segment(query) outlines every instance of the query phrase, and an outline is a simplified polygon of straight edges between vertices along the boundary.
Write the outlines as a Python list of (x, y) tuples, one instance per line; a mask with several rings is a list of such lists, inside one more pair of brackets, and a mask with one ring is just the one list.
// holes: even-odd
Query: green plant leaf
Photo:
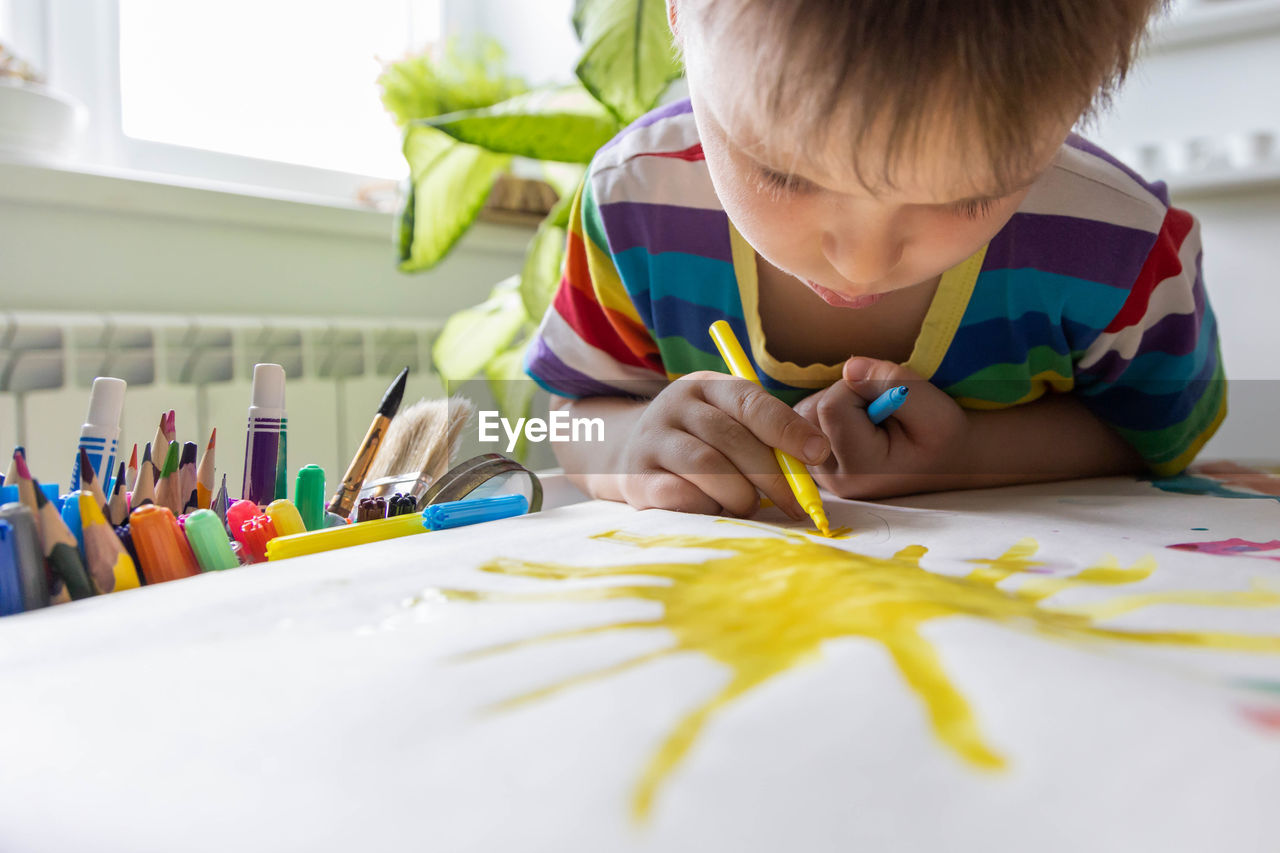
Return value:
[(544, 160), (587, 164), (597, 150), (612, 138), (621, 128), (616, 118), (579, 85), (524, 93), (490, 107), (435, 117), (425, 122), (462, 142), (480, 146), (492, 151)]
[(529, 318), (536, 324), (541, 319), (550, 305), (560, 281), (561, 271), (566, 246), (569, 215), (575, 194), (562, 195), (560, 199), (540, 224), (530, 243), (521, 275), (520, 294)]
[(505, 52), (497, 40), (486, 36), (464, 41), (449, 39), (441, 56), (424, 54), (388, 64), (377, 81), (382, 90), (382, 102), (400, 126), (416, 119), (490, 106), (529, 89), (523, 78), (506, 74)]
[(432, 354), (435, 367), (440, 375), (447, 383), (462, 382), (474, 376), (507, 348), (526, 322), (525, 310), (519, 294), (519, 276), (512, 276), (496, 284), (489, 298), (481, 305), (454, 313), (448, 320), (433, 345)]
[[(528, 418), (537, 384), (523, 370), (524, 353), (530, 339), (525, 338), (516, 345), (493, 357), (485, 366), (484, 370), (492, 393), (502, 416), (514, 422), (518, 418)], [(528, 442), (522, 430), (514, 450), (515, 459), (522, 461), (526, 456)]]
[(578, 164), (549, 161), (545, 161), (541, 164), (542, 179), (552, 186), (560, 198), (575, 195), (586, 173), (586, 167)]
[(664, 0), (574, 0), (573, 24), (583, 47), (583, 53), (575, 70), (577, 77), (591, 94), (624, 123), (629, 123), (652, 108), (669, 83), (680, 76), (680, 66), (674, 53)]
[[(399, 270), (407, 272), (429, 269), (443, 259), (474, 221), (487, 198), (499, 173), (506, 169), (512, 159), (510, 155), (492, 153), (476, 146), (461, 143), (431, 126), (415, 120), (406, 130), (404, 153), (410, 167), (412, 205), (401, 216), (400, 259)], [(407, 229), (411, 234), (410, 245), (405, 249), (403, 233)]]

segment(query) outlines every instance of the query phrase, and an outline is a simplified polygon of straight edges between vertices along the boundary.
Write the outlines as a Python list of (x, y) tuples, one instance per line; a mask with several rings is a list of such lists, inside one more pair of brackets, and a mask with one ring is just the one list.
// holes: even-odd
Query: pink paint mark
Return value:
[[(1280, 549), (1280, 540), (1273, 540), (1261, 543), (1235, 538), (1223, 540), (1202, 542), (1180, 543), (1167, 546), (1172, 549), (1205, 553), (1222, 556), (1231, 556)], [(1264, 559), (1280, 560), (1280, 556), (1269, 556)]]
[(1280, 732), (1280, 706), (1274, 707), (1242, 706), (1239, 710), (1249, 721), (1259, 726), (1273, 731)]

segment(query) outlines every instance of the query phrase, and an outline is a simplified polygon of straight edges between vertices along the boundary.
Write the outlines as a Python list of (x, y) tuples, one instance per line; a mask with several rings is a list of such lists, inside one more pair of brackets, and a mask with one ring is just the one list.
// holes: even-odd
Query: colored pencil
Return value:
[(196, 463), (198, 447), (194, 442), (183, 443), (178, 474), (178, 495), (183, 513), (189, 512), (197, 508), (196, 480), (197, 482)]
[(18, 485), (16, 462), (16, 456), (19, 454), (25, 454), (25, 448), (20, 445), (15, 447), (14, 451), (14, 455), (11, 459), (5, 478), (5, 483), (11, 485)]
[(182, 501), (178, 493), (179, 481), (177, 476), (180, 445), (175, 441), (171, 441), (168, 445), (161, 472), (161, 476), (156, 485), (156, 495), (155, 502), (159, 505), (167, 507), (175, 515), (180, 514)]
[(162, 453), (168, 446), (168, 440), (165, 434), (165, 430), (167, 423), (167, 413), (162, 413), (159, 422), (155, 436), (151, 444), (153, 450), (151, 459), (153, 470), (153, 483), (158, 483), (159, 481), (164, 460)]
[(101, 479), (97, 474), (85, 449), (81, 447), (78, 451), (80, 459), (80, 467), (81, 489), (89, 491), (98, 502), (101, 508), (107, 508), (108, 500), (103, 489)]
[(126, 489), (129, 493), (133, 491), (137, 482), (139, 468), (138, 465), (138, 447), (135, 442), (132, 452), (126, 475)]
[(122, 524), (127, 520), (128, 512), (128, 507), (125, 494), (126, 474), (126, 465), (122, 460), (119, 465), (113, 492), (109, 500), (107, 516), (112, 526)]
[(227, 512), (231, 502), (227, 490), (227, 474), (223, 473), (220, 488), (211, 502), (210, 509), (216, 513), (221, 521), (225, 524), (226, 520)]
[(130, 507), (131, 512), (141, 506), (155, 502), (155, 486), (154, 465), (152, 461), (152, 445), (148, 442), (145, 447), (143, 460), (139, 468), (137, 480), (131, 494)]
[[(36, 494), (37, 489), (34, 485), (25, 457), (25, 450), (22, 446), (15, 449), (13, 457), (14, 479), (13, 484), (18, 486), (19, 501), (30, 509), (35, 520), (37, 531), (41, 532), (42, 524)], [(11, 482), (6, 478), (6, 483)]]
[(85, 552), (89, 575), (99, 594), (139, 587), (139, 583), (134, 562), (97, 506), (95, 500), (90, 496), (82, 494), (80, 498), (81, 517), (85, 540)]
[(95, 594), (95, 589), (89, 578), (80, 555), (76, 539), (60, 516), (56, 507), (44, 494), (37, 481), (32, 478), (41, 519), (41, 537), (44, 545), (46, 561), (55, 573), (61, 577), (72, 600), (89, 597)]
[(196, 478), (197, 504), (199, 508), (206, 509), (210, 508), (214, 490), (216, 485), (215, 470), (216, 427), (211, 433), (205, 452), (200, 462)]

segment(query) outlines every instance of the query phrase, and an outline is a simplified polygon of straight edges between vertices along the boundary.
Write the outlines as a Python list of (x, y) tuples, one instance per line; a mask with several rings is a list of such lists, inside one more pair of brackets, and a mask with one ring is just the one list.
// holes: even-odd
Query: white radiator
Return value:
[(286, 368), (290, 493), (298, 467), (312, 462), (323, 466), (331, 486), (339, 480), (392, 378), (405, 365), (411, 367), (405, 402), (443, 395), (442, 385), (430, 368), (430, 345), (439, 328), (437, 323), (394, 320), (295, 319), (201, 316), (0, 312), (0, 471), (8, 467), (7, 458), (14, 444), (24, 445), (33, 474), (43, 482), (68, 486), (81, 423), (87, 413), (89, 386), (95, 376), (116, 376), (128, 382), (118, 447), (126, 463), (132, 446), (153, 440), (161, 413), (176, 409), (178, 441), (196, 441), (202, 454), (212, 428), (217, 427), (217, 473), (228, 473), (228, 488), (234, 498), (240, 494), (252, 368), (258, 362), (277, 362)]

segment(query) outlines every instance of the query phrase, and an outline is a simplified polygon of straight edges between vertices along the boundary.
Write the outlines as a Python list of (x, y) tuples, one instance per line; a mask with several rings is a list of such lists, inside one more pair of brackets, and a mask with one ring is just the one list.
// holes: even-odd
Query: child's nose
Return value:
[(867, 225), (859, 227), (825, 232), (823, 239), (823, 251), (829, 262), (846, 281), (856, 284), (871, 284), (886, 278), (902, 258), (903, 246), (901, 239), (890, 229)]

